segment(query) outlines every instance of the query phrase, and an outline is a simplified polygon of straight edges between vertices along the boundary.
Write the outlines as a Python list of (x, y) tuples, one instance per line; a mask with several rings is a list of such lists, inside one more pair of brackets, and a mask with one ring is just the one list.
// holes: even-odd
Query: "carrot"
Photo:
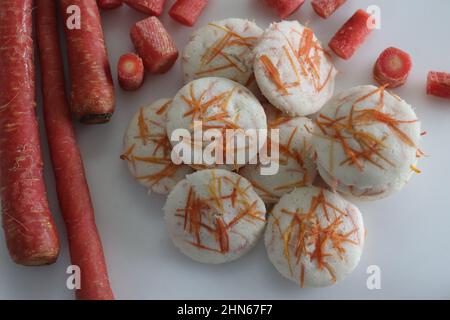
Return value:
[(389, 88), (395, 88), (403, 85), (406, 81), (410, 73), (412, 67), (412, 63), (411, 58), (409, 54), (397, 48), (393, 47), (389, 47), (382, 52), (376, 62), (373, 71), (374, 79), (381, 85), (389, 84)]
[(43, 265), (55, 262), (59, 252), (59, 242), (54, 222), (49, 209), (43, 175), (43, 165), (39, 137), (38, 125), (35, 113), (35, 86), (33, 56), (32, 23), (32, 0), (1, 0), (0, 5), (0, 191), (2, 206), (2, 219), (7, 244), (11, 257), (16, 263), (26, 265)]
[(366, 11), (360, 9), (355, 12), (353, 16), (348, 19), (345, 23), (337, 32), (333, 37), (329, 43), (329, 47), (333, 50), (335, 54), (342, 58), (346, 60), (352, 57), (357, 50), (363, 43), (372, 30), (369, 28), (368, 23), (370, 16)]
[(114, 9), (119, 7), (122, 6), (122, 0), (97, 0), (98, 7), (101, 9), (106, 9), (106, 10), (110, 9)]
[(99, 11), (95, 0), (61, 0), (61, 8), (63, 17), (68, 18), (73, 17), (70, 9), (74, 6), (78, 6), (81, 12), (80, 21), (80, 29), (68, 29), (68, 20), (63, 19), (67, 46), (67, 51), (71, 81), (71, 110), (80, 121), (87, 124), (108, 122), (114, 111), (114, 104), (115, 104), (113, 83), (102, 31)]
[(146, 19), (138, 22), (131, 28), (130, 36), (138, 54), (142, 58), (145, 68), (152, 74), (164, 73), (170, 70), (178, 58), (178, 52), (175, 43), (160, 21), (157, 17), (150, 17)]
[(125, 4), (143, 13), (150, 14), (148, 15), (155, 16), (160, 16), (163, 12), (166, 1), (167, 0), (123, 0)]
[(277, 12), (278, 16), (282, 19), (284, 19), (291, 15), (300, 8), (303, 4), (305, 0), (265, 0), (266, 4)]
[(56, 10), (56, 4), (54, 0), (36, 0), (37, 35), (41, 68), (42, 87), (44, 106), (44, 119), (56, 182), (58, 198), (67, 230), (72, 264), (79, 266), (81, 271), (81, 289), (75, 292), (78, 299), (113, 299), (113, 295), (110, 287), (101, 243), (94, 220), (94, 213), (89, 191), (85, 176), (82, 160), (75, 136), (65, 92), (63, 64), (58, 37)]
[(128, 91), (132, 91), (136, 90), (142, 86), (144, 78), (144, 68), (142, 59), (137, 55), (133, 53), (128, 53), (121, 56), (118, 63), (118, 79), (120, 84), (123, 89)]
[(450, 73), (444, 72), (429, 71), (427, 79), (427, 85), (426, 90), (428, 95), (450, 99)]
[(191, 27), (195, 24), (201, 13), (208, 4), (208, 0), (177, 0), (170, 9), (169, 14), (171, 17), (173, 19), (184, 25)]

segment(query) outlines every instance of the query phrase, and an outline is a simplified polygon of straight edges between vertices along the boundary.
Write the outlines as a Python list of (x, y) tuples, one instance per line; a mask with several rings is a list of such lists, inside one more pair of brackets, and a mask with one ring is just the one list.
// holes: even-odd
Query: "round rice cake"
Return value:
[(297, 189), (282, 197), (272, 210), (265, 233), (265, 245), (270, 260), (277, 270), (286, 278), (297, 283), (302, 287), (322, 287), (331, 285), (342, 280), (355, 269), (359, 262), (363, 251), (365, 232), (362, 216), (358, 208), (337, 194), (317, 187), (311, 186)]
[(178, 181), (182, 180), (188, 174), (194, 172), (189, 166), (183, 165), (174, 165), (171, 159), (171, 145), (166, 133), (167, 112), (170, 108), (171, 104), (171, 99), (161, 99), (148, 106), (143, 107), (135, 114), (129, 124), (124, 137), (124, 143), (122, 159), (128, 161), (128, 167), (131, 173), (136, 180), (151, 191), (160, 194), (168, 194)]
[[(183, 87), (173, 99), (172, 106), (168, 113), (167, 133), (170, 138), (175, 130), (182, 129), (190, 133), (190, 139), (183, 141), (171, 141), (174, 147), (179, 143), (189, 144), (193, 148), (202, 148), (201, 152), (205, 155), (205, 149), (211, 145), (211, 141), (204, 140), (201, 146), (194, 144), (195, 123), (200, 123), (203, 133), (210, 129), (218, 131), (226, 143), (226, 130), (245, 131), (251, 129), (267, 129), (266, 117), (263, 107), (254, 95), (245, 87), (235, 82), (224, 78), (210, 77), (195, 80)], [(213, 168), (217, 167), (232, 170), (236, 170), (250, 161), (247, 156), (241, 164), (238, 157), (243, 154), (249, 154), (248, 150), (255, 147), (259, 149), (264, 146), (265, 141), (259, 141), (258, 137), (249, 135), (244, 144), (229, 151), (234, 153), (234, 162), (225, 164), (226, 160), (225, 153), (222, 158), (223, 162), (205, 163), (198, 164), (193, 157), (187, 164), (197, 169)], [(223, 152), (226, 153), (226, 144)]]
[(229, 262), (239, 258), (248, 252), (255, 245), (262, 235), (266, 222), (266, 210), (263, 202), (255, 192), (250, 184), (245, 178), (229, 171), (217, 169), (199, 171), (186, 177), (183, 181), (179, 182), (170, 194), (164, 207), (166, 225), (174, 245), (180, 249), (182, 253), (197, 261), (204, 263), (217, 264)]
[(397, 191), (401, 190), (408, 182), (416, 169), (416, 165), (421, 154), (418, 148), (421, 134), (420, 123), (411, 106), (400, 98), (386, 91), (384, 87), (377, 87), (370, 85), (358, 86), (337, 95), (327, 103), (316, 120), (314, 134), (312, 141), (316, 156), (316, 160), (319, 172), (323, 179), (335, 190), (351, 198), (356, 198), (362, 200), (374, 200), (386, 197)]
[(264, 33), (255, 49), (254, 68), (255, 76), (260, 90), (270, 103), (282, 111), (292, 116), (306, 116), (317, 112), (334, 93), (336, 70), (330, 56), (322, 47), (312, 30), (295, 21), (283, 21), (271, 24)]
[(260, 94), (254, 77), (253, 68), (253, 50), (263, 32), (264, 31), (253, 22), (244, 19), (231, 18), (212, 22), (194, 32), (190, 38), (189, 42), (185, 48), (182, 58), (182, 66), (184, 75), (185, 83), (189, 83), (193, 80), (204, 77), (223, 77), (235, 81), (247, 87), (255, 94)]
[[(268, 122), (268, 129), (279, 129), (279, 140), (278, 144), (279, 156), (279, 168), (277, 173), (273, 175), (261, 175), (261, 168), (265, 166), (261, 163), (254, 165), (247, 165), (240, 169), (239, 173), (250, 181), (259, 195), (263, 199), (265, 203), (277, 203), (280, 197), (296, 188), (311, 185), (315, 180), (317, 173), (316, 166), (312, 157), (313, 154), (311, 146), (311, 142), (313, 127), (312, 121), (308, 118), (304, 117), (290, 117), (283, 114), (277, 109), (268, 104), (264, 105)], [(276, 147), (270, 137), (269, 131), (269, 139), (271, 147)]]

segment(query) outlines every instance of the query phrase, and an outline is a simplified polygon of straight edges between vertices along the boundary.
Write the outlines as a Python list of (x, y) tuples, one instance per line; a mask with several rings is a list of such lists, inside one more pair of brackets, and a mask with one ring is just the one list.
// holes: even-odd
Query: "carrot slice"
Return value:
[(388, 84), (390, 88), (394, 88), (403, 85), (406, 81), (408, 77), (412, 67), (412, 63), (409, 54), (395, 47), (391, 47), (384, 50), (379, 57), (376, 62), (374, 68), (374, 79), (382, 85)]
[(143, 13), (148, 14), (152, 16), (160, 16), (163, 12), (166, 1), (167, 0), (123, 0), (124, 3), (133, 8)]

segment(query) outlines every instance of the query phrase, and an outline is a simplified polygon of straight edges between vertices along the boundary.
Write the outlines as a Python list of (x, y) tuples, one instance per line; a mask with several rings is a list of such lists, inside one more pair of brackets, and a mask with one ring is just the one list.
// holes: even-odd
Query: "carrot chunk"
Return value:
[(265, 0), (266, 4), (276, 11), (278, 15), (281, 19), (285, 19), (286, 18), (292, 14), (297, 10), (298, 10), (305, 0)]
[(118, 63), (118, 77), (119, 83), (124, 90), (128, 91), (132, 91), (136, 90), (142, 86), (144, 78), (144, 68), (142, 59), (137, 55), (133, 53), (128, 53), (121, 56)]
[(430, 71), (428, 74), (427, 83), (427, 94), (439, 97), (446, 98), (450, 98), (450, 73)]
[(315, 12), (321, 17), (325, 19), (332, 15), (334, 12), (346, 2), (346, 0), (312, 0), (311, 4)]
[(395, 47), (391, 47), (384, 50), (380, 55), (375, 64), (374, 69), (374, 78), (379, 84), (383, 85), (388, 84), (390, 88), (394, 88), (403, 85), (406, 81), (408, 77), (412, 67), (411, 59), (409, 54)]
[(354, 15), (341, 27), (331, 40), (329, 46), (335, 53), (337, 55), (343, 59), (347, 60), (347, 59), (351, 58), (356, 51), (363, 43), (372, 30), (368, 27), (368, 20), (371, 16), (365, 11), (360, 9), (356, 11)]
[(196, 22), (201, 13), (208, 4), (208, 0), (179, 0), (174, 3), (169, 12), (169, 15), (175, 20), (184, 25), (192, 27)]
[(123, 0), (124, 3), (133, 8), (141, 12), (148, 14), (152, 16), (160, 16), (163, 12), (166, 1), (167, 0)]
[(173, 40), (157, 17), (151, 17), (138, 22), (132, 27), (130, 34), (133, 43), (139, 55), (142, 59), (145, 67), (152, 74), (164, 73), (171, 69), (178, 57), (178, 51)]
[(122, 0), (97, 0), (97, 4), (100, 9), (114, 9), (119, 7), (122, 6)]

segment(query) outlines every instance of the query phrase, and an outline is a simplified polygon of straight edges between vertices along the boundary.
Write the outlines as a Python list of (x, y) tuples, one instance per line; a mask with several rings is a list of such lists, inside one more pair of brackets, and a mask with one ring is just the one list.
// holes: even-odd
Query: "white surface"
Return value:
[[(304, 23), (309, 20), (319, 38), (325, 44), (346, 19), (357, 9), (373, 4), (380, 5), (382, 17), (382, 29), (373, 32), (366, 43), (350, 61), (337, 61), (337, 67), (341, 72), (337, 79), (338, 90), (361, 84), (373, 83), (371, 68), (379, 53), (388, 46), (397, 46), (410, 53), (415, 64), (407, 86), (394, 91), (414, 106), (427, 133), (422, 149), (431, 156), (418, 163), (423, 173), (414, 177), (408, 186), (400, 193), (379, 202), (358, 204), (363, 214), (368, 233), (364, 253), (359, 266), (346, 280), (332, 287), (323, 289), (302, 289), (280, 276), (268, 260), (262, 242), (244, 258), (226, 265), (214, 266), (199, 264), (182, 255), (172, 244), (165, 229), (162, 210), (164, 198), (157, 195), (147, 196), (145, 189), (133, 180), (124, 162), (119, 159), (123, 134), (129, 121), (138, 108), (159, 98), (174, 95), (182, 85), (182, 76), (179, 62), (167, 75), (147, 77), (144, 88), (135, 93), (126, 93), (117, 88), (117, 110), (110, 124), (101, 126), (76, 126), (96, 211), (97, 221), (104, 244), (112, 285), (118, 299), (167, 299), (224, 298), (275, 299), (356, 298), (360, 299), (397, 298), (450, 298), (450, 212), (449, 208), (450, 150), (448, 143), (450, 136), (450, 100), (428, 97), (424, 94), (427, 70), (450, 70), (450, 44), (448, 40), (450, 0), (419, 1), (401, 0), (350, 0), (328, 20), (323, 20), (314, 14), (308, 2), (292, 17)], [(53, 176), (48, 155), (45, 148), (46, 174), (51, 205), (57, 220), (62, 242), (61, 256), (55, 265), (43, 267), (23, 267), (13, 264), (9, 259), (4, 241), (0, 240), (0, 298), (70, 299), (73, 295), (65, 286), (66, 277), (65, 270), (69, 263), (67, 243), (55, 195)], [(254, 19), (264, 28), (277, 17), (258, 0), (212, 0), (196, 26), (201, 26), (213, 19), (236, 17)], [(120, 54), (133, 49), (127, 33), (132, 24), (145, 16), (125, 7), (102, 14), (113, 73)], [(178, 25), (167, 16), (168, 5), (163, 21), (182, 50), (192, 29)], [(378, 265), (381, 269), (381, 290), (368, 290), (366, 268), (371, 265)]]

